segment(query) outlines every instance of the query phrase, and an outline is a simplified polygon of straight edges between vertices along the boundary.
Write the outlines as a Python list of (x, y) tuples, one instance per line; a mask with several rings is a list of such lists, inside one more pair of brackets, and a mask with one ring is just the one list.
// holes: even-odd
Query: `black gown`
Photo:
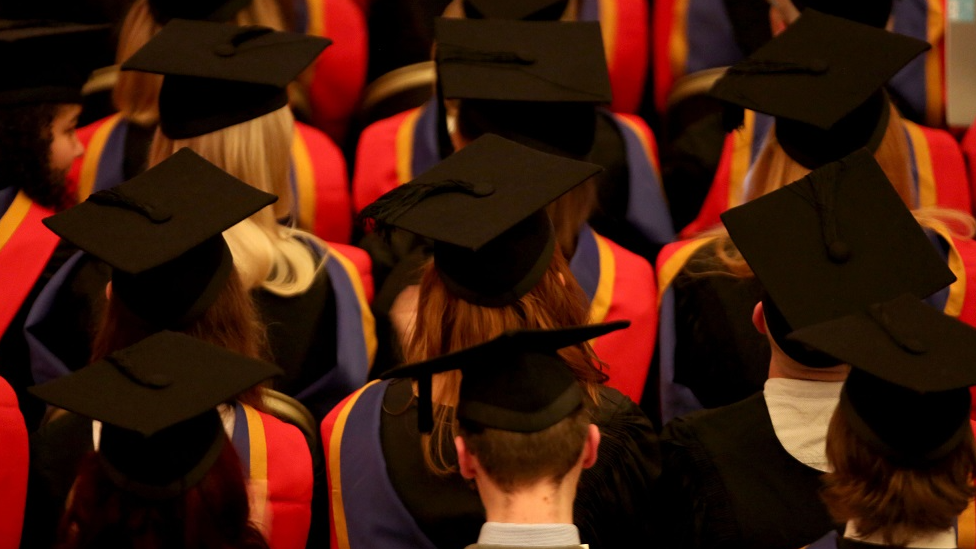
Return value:
[(798, 461), (785, 450), (776, 437), (762, 392), (740, 402), (726, 407), (698, 412), (672, 421), (665, 428), (661, 438), (663, 467), (660, 483), (666, 547), (693, 549), (703, 548), (797, 549), (813, 542), (835, 527), (819, 495), (821, 472)]
[[(592, 548), (632, 547), (635, 540), (653, 540), (656, 534), (656, 481), (660, 472), (657, 436), (651, 423), (633, 402), (615, 390), (603, 387), (601, 391), (601, 403), (594, 422), (600, 427), (601, 436), (597, 464), (582, 473), (575, 503), (574, 521), (579, 528), (581, 539)], [(477, 537), (485, 519), (483, 507), (475, 490), (458, 474), (441, 477), (429, 472), (423, 460), (417, 423), (417, 411), (411, 383), (395, 382), (390, 385), (384, 396), (380, 430), (381, 441), (391, 482), (399, 497), (425, 535), (440, 549), (464, 547)], [(451, 461), (457, 461), (452, 442), (444, 448)]]

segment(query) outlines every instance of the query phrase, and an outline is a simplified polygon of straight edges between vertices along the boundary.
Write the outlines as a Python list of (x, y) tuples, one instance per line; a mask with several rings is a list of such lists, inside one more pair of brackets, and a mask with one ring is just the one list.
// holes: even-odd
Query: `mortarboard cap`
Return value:
[(602, 170), (599, 166), (540, 152), (489, 133), (477, 139), (410, 182), (387, 193), (360, 213), (360, 220), (373, 220), (376, 229), (400, 228), (434, 240), (434, 265), (447, 288), (460, 299), (482, 306), (499, 307), (514, 303), (534, 287), (549, 268), (556, 245), (551, 222), (544, 210), (548, 204)]
[(890, 18), (893, 4), (892, 0), (860, 0), (856, 1), (844, 0), (793, 0), (794, 7), (801, 11), (808, 8), (827, 14), (883, 29), (887, 24)]
[(390, 371), (383, 378), (414, 378), (418, 380), (418, 417), (421, 432), (427, 432), (432, 428), (430, 388), (431, 375), (459, 369), (462, 373), (457, 415), (460, 421), (483, 428), (492, 428), (517, 432), (538, 432), (558, 422), (583, 405), (583, 394), (578, 380), (558, 353), (559, 349), (582, 343), (605, 334), (628, 327), (629, 320), (609, 323), (550, 330), (531, 330), (509, 331), (485, 343)]
[(155, 21), (163, 26), (173, 19), (181, 19), (202, 20), (218, 22), (226, 22), (234, 18), (239, 11), (250, 4), (252, 0), (148, 0), (150, 11)]
[(0, 68), (4, 75), (0, 82), (0, 105), (10, 105), (30, 103), (82, 103), (81, 90), (91, 71), (96, 67), (98, 55), (108, 36), (108, 25), (84, 25), (35, 20), (21, 21), (0, 20)]
[(809, 9), (782, 33), (729, 70), (710, 90), (711, 95), (733, 105), (776, 116), (776, 137), (789, 156), (811, 170), (863, 147), (876, 150), (887, 128), (890, 106), (882, 87), (906, 64), (931, 47), (926, 42)]
[(970, 395), (968, 388), (976, 383), (976, 330), (920, 301), (913, 295), (906, 294), (889, 301), (870, 305), (851, 315), (796, 331), (789, 338), (828, 354), (854, 367), (841, 394), (841, 405), (852, 427), (866, 442), (895, 462), (907, 464), (922, 464), (939, 459), (956, 447), (971, 428), (969, 423)]
[(442, 98), (462, 100), (460, 122), (469, 133), (473, 127), (480, 133), (495, 133), (540, 150), (577, 158), (585, 156), (592, 148), (596, 122), (595, 104), (609, 102), (612, 97), (599, 23), (565, 22), (537, 22), (490, 20), (438, 19), (435, 26), (438, 84)]
[(858, 311), (869, 304), (886, 300), (907, 292), (923, 299), (955, 281), (954, 276), (903, 203), (870, 153), (863, 149), (839, 161), (828, 164), (796, 182), (722, 214), (722, 219), (733, 241), (764, 288), (769, 298), (763, 301), (770, 332), (786, 353), (807, 366), (831, 365), (836, 362), (821, 363), (784, 338), (789, 332)]
[(331, 43), (329, 39), (253, 26), (241, 27), (211, 22), (174, 19), (121, 66), (122, 70), (136, 70), (164, 75), (159, 102), (161, 131), (170, 139), (183, 139), (201, 135), (250, 120), (284, 107), (288, 100), (286, 87)]
[(93, 193), (85, 202), (44, 220), (46, 226), (63, 238), (113, 267), (112, 289), (131, 311), (160, 328), (181, 326), (202, 314), (216, 298), (233, 269), (233, 261), (221, 233), (276, 200), (274, 195), (257, 190), (210, 163), (189, 149), (181, 149), (171, 157), (135, 178), (114, 188)]
[(172, 332), (161, 332), (64, 377), (29, 389), (31, 393), (50, 404), (104, 423), (99, 452), (105, 472), (121, 488), (152, 499), (173, 498), (201, 480), (216, 460), (225, 440), (222, 423), (215, 407), (259, 383), (283, 372), (272, 364), (240, 355), (188, 336)]
[(465, 17), (472, 19), (497, 19), (535, 21), (558, 21), (566, 11), (568, 6), (568, 0), (462, 0)]

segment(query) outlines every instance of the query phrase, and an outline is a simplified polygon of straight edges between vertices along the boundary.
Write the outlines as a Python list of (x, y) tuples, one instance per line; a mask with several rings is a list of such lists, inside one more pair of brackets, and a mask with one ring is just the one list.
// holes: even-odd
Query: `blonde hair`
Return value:
[[(534, 288), (515, 303), (502, 307), (484, 307), (467, 302), (451, 294), (437, 272), (431, 259), (424, 267), (420, 283), (416, 323), (403, 348), (404, 360), (411, 364), (486, 342), (507, 330), (520, 329), (548, 329), (585, 324), (589, 321), (588, 300), (569, 269), (567, 261), (558, 248), (548, 270)], [(458, 434), (455, 418), (461, 379), (460, 371), (451, 371), (433, 376), (433, 401), (443, 406), (434, 407), (434, 427), (431, 434), (423, 436), (422, 445), (425, 461), (430, 470), (438, 474), (447, 474), (454, 469), (442, 453)], [(589, 343), (565, 348), (560, 352), (593, 402), (597, 401), (597, 385), (606, 381), (607, 377)]]
[(149, 154), (149, 167), (154, 166), (180, 149), (187, 147), (232, 175), (260, 190), (278, 195), (278, 202), (259, 211), (246, 220), (225, 231), (224, 235), (246, 288), (250, 290), (259, 287), (277, 295), (288, 297), (302, 294), (311, 286), (326, 258), (318, 262), (308, 245), (314, 245), (325, 251), (327, 245), (313, 235), (291, 226), (282, 225), (278, 220), (287, 217), (294, 223), (293, 200), (289, 178), (291, 144), (294, 136), (294, 118), (287, 106), (266, 115), (207, 134), (185, 139), (172, 140), (157, 129)]
[[(767, 134), (759, 155), (749, 171), (746, 189), (742, 198), (744, 203), (783, 187), (809, 174), (811, 170), (803, 166), (788, 155), (779, 143), (776, 135), (774, 122), (773, 127)], [(874, 156), (903, 201), (910, 208), (914, 208), (918, 205), (910, 162), (910, 150), (904, 128), (903, 119), (892, 105), (886, 131)]]
[[(120, 71), (113, 93), (114, 105), (125, 119), (146, 127), (156, 125), (159, 121), (158, 100), (163, 77), (159, 75), (135, 71)], [(152, 15), (148, 0), (136, 0), (130, 9), (122, 25), (115, 62), (119, 65), (132, 56), (150, 40), (161, 28)], [(286, 29), (284, 19), (275, 0), (252, 0), (249, 5), (239, 11), (231, 22), (237, 25), (259, 25), (278, 30)]]

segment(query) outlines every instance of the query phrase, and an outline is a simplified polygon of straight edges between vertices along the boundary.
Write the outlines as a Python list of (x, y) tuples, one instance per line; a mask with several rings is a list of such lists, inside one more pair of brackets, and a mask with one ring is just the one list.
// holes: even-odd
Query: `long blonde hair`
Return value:
[[(114, 105), (125, 119), (147, 127), (157, 124), (159, 120), (158, 101), (163, 76), (136, 71), (120, 71), (113, 93)], [(147, 43), (161, 28), (151, 14), (148, 0), (136, 0), (130, 9), (122, 25), (116, 56), (116, 63), (121, 64)], [(252, 0), (249, 5), (240, 10), (232, 21), (238, 25), (259, 25), (278, 30), (285, 30), (284, 20), (276, 0)]]
[[(548, 270), (536, 286), (515, 303), (502, 307), (484, 307), (467, 302), (451, 294), (437, 272), (431, 259), (424, 267), (420, 283), (416, 322), (404, 345), (404, 359), (409, 363), (421, 361), (486, 342), (507, 330), (520, 329), (547, 329), (586, 324), (589, 320), (588, 300), (573, 276), (565, 258), (558, 247)], [(433, 402), (443, 405), (434, 407), (434, 427), (432, 433), (423, 437), (422, 446), (426, 464), (434, 473), (445, 474), (454, 469), (442, 452), (457, 434), (455, 415), (461, 380), (461, 372), (454, 371), (435, 375), (433, 381)], [(598, 367), (602, 368), (589, 343), (563, 349), (560, 353), (570, 366), (593, 402), (597, 402), (597, 386), (608, 378)]]
[(294, 117), (287, 106), (260, 117), (207, 134), (186, 139), (171, 140), (157, 129), (149, 154), (149, 167), (153, 166), (186, 146), (232, 175), (260, 190), (278, 195), (278, 202), (261, 210), (223, 233), (245, 286), (248, 290), (260, 287), (277, 295), (288, 297), (304, 293), (314, 282), (317, 271), (325, 263), (316, 259), (308, 245), (314, 245), (325, 251), (327, 245), (314, 236), (292, 226), (281, 225), (278, 219), (289, 218), (294, 225), (293, 198), (289, 177), (291, 144), (294, 137)]

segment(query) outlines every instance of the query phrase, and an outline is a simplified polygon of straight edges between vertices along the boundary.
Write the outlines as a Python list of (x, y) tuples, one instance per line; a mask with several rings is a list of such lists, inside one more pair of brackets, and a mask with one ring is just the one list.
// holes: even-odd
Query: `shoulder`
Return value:
[(768, 412), (761, 392), (739, 402), (722, 407), (694, 412), (674, 419), (666, 425), (662, 433), (662, 444), (672, 446), (688, 447), (694, 445), (706, 445), (714, 439), (735, 439), (755, 432), (755, 419), (764, 415), (768, 423)]

